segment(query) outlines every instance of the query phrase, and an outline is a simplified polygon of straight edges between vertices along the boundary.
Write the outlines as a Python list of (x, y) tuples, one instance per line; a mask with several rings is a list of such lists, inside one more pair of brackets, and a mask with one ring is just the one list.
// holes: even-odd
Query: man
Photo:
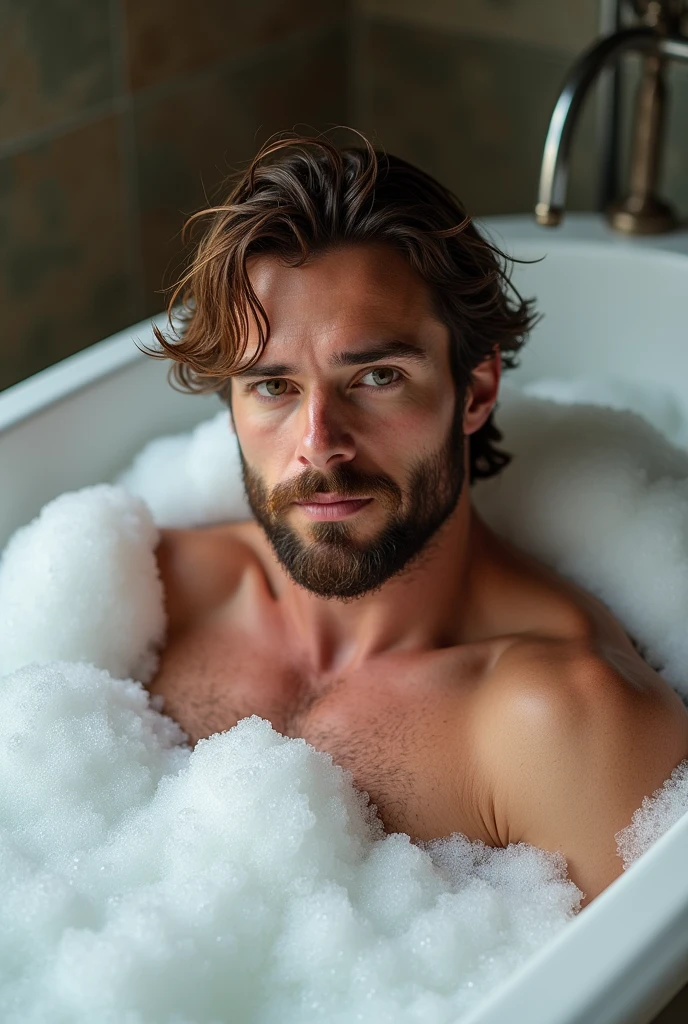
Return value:
[(236, 184), (226, 204), (208, 212), (213, 219), (177, 292), (186, 298), (186, 327), (178, 341), (159, 339), (182, 384), (190, 390), (217, 390), (227, 400), (241, 452), (245, 487), (256, 520), (199, 530), (164, 530), (158, 552), (169, 616), (168, 640), (151, 692), (165, 696), (165, 707), (195, 742), (253, 713), (269, 719), (277, 730), (330, 753), (375, 801), (385, 826), (423, 840), (458, 832), (496, 847), (523, 841), (566, 855), (570, 875), (589, 902), (623, 870), (613, 836), (688, 753), (688, 713), (674, 691), (638, 656), (624, 630), (599, 601), (498, 538), (477, 515), (469, 500), (472, 480), (496, 473), (510, 458), (494, 446), (501, 437), (492, 420), (503, 362), (510, 367), (534, 320), (530, 304), (510, 289), (499, 252), (482, 240), (453, 195), (414, 166), (365, 146), (340, 150), (324, 140), (284, 139), (266, 145)]

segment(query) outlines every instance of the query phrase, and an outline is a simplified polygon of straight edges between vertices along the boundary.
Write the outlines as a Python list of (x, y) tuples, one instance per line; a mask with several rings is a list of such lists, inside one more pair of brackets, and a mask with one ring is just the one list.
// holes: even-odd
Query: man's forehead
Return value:
[(371, 245), (344, 247), (319, 254), (300, 267), (288, 267), (275, 256), (256, 256), (247, 261), (247, 270), (252, 284), (267, 313), (273, 331), (289, 331), (290, 325), (298, 329), (303, 324), (325, 326), (345, 325), (360, 320), (392, 328), (405, 325), (407, 329), (414, 323), (433, 316), (431, 297), (427, 285), (402, 256), (389, 246)]
[[(299, 268), (287, 267), (274, 256), (253, 257), (247, 264), (249, 276), (267, 315), (270, 327), (269, 339), (254, 370), (276, 376), (292, 374), (313, 358), (333, 368), (386, 358), (403, 357), (400, 349), (407, 345), (407, 356), (418, 366), (430, 356), (446, 358), (448, 329), (436, 316), (428, 285), (391, 246), (372, 246), (344, 247), (321, 254)], [(252, 361), (258, 350), (258, 329), (251, 316), (243, 366)], [(411, 348), (418, 349), (418, 356), (411, 355)], [(257, 376), (250, 372), (240, 376)]]

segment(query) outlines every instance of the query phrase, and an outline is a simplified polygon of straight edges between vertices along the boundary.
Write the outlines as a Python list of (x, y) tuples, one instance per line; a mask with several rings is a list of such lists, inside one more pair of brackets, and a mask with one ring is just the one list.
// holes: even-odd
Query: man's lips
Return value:
[(351, 501), (366, 501), (371, 499), (364, 497), (355, 497), (345, 496), (334, 493), (321, 493), (316, 494), (307, 500), (297, 502), (297, 504), (303, 505), (322, 504), (330, 504)]
[(357, 498), (345, 497), (335, 494), (321, 494), (315, 495), (307, 501), (295, 502), (308, 517), (315, 520), (336, 519), (346, 518), (354, 514), (371, 502), (373, 498)]

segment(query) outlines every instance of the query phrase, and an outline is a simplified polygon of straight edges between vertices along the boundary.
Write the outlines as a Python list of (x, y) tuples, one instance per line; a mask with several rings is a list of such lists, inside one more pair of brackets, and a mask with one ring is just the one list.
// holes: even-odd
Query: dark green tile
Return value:
[[(417, 163), (455, 191), (475, 215), (485, 215), (527, 211), (534, 205), (543, 146), (551, 113), (570, 60), (556, 53), (494, 39), (482, 39), (372, 19), (365, 23), (357, 68), (358, 90), (357, 126), (374, 135), (387, 150)], [(592, 100), (584, 114), (575, 144), (569, 197), (569, 208), (590, 208), (596, 204), (598, 169)]]
[(72, 116), (90, 106), (111, 98), (113, 94), (113, 61), (110, 31), (110, 0), (2, 0), (0, 7), (0, 142), (24, 135)]
[(154, 101), (138, 101), (135, 113), (139, 163), (143, 245), (149, 312), (162, 308), (165, 299), (155, 291), (175, 278), (183, 258), (180, 232), (187, 215), (218, 196), (218, 188), (232, 170), (244, 166), (272, 132), (294, 129), (308, 134), (346, 121), (346, 36), (341, 27), (262, 59), (257, 59), (239, 69), (224, 72), (191, 88)]
[(112, 117), (0, 162), (0, 300), (3, 310), (3, 329), (0, 344), (0, 387), (5, 387), (135, 321), (137, 312), (132, 303), (128, 214), (122, 191), (118, 125)]
[(495, 37), (545, 48), (578, 53), (598, 35), (600, 0), (469, 0), (387, 0), (357, 0), (358, 9), (370, 15), (401, 19), (456, 33)]
[(164, 4), (157, 0), (123, 0), (126, 6), (130, 83), (135, 90), (167, 81), (182, 73), (194, 72), (218, 62), (273, 43), (301, 29), (313, 28), (342, 14), (347, 6), (347, 0), (250, 0), (242, 3), (223, 0), (168, 0)]
[(675, 205), (678, 212), (684, 220), (688, 220), (688, 134), (685, 129), (688, 124), (688, 65), (675, 65), (669, 69), (667, 77), (668, 89), (668, 109), (667, 126), (663, 154), (663, 172), (661, 180), (663, 195)]

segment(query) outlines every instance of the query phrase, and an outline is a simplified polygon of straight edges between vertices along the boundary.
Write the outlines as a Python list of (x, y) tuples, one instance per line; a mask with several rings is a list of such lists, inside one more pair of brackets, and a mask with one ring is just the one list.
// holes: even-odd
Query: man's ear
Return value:
[(471, 374), (471, 381), (466, 390), (463, 425), (465, 436), (474, 433), (486, 422), (496, 403), (501, 376), (501, 354), (498, 346), (494, 347), (493, 354), (475, 367)]

